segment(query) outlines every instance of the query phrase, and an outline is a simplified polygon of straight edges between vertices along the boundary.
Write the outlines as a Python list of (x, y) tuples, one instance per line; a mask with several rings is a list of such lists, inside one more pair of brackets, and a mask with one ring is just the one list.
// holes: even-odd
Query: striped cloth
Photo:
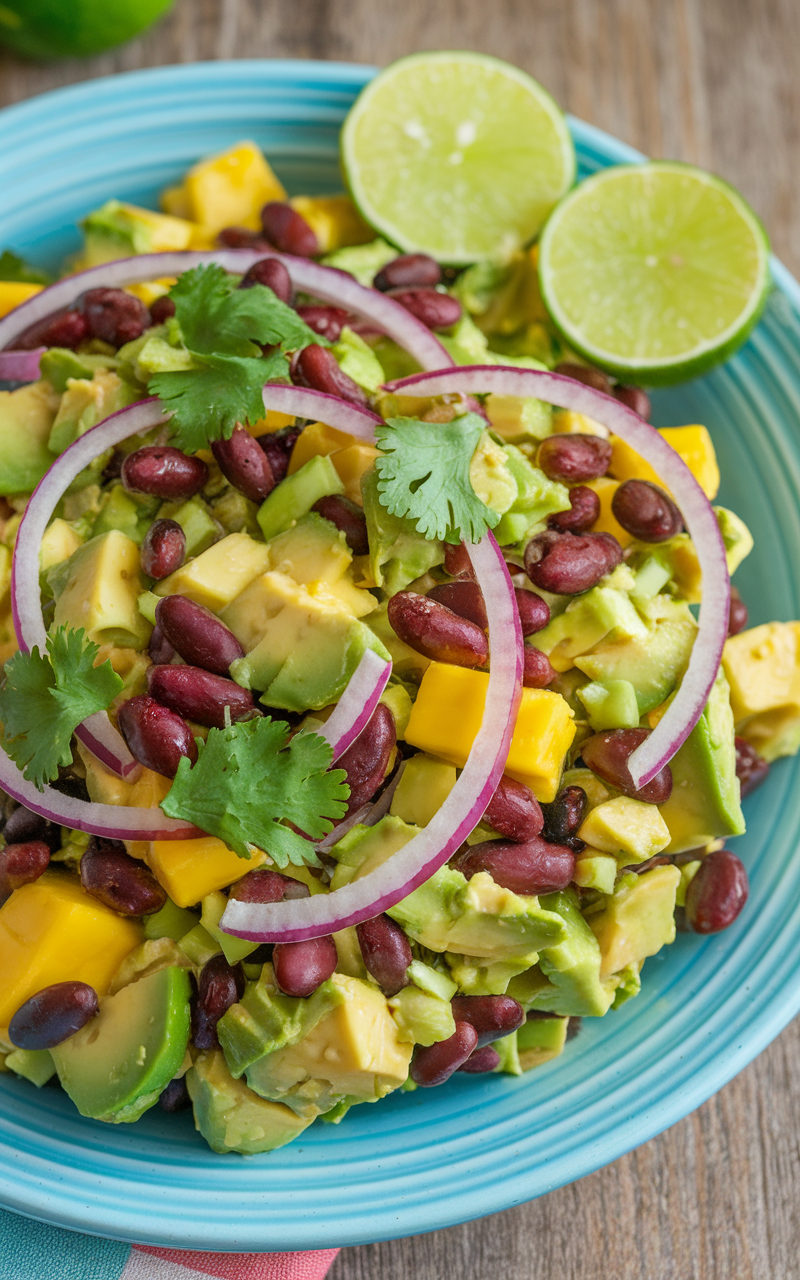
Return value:
[(222, 1280), (323, 1280), (338, 1252), (334, 1249), (313, 1252), (225, 1254), (173, 1250), (126, 1244), (83, 1235), (52, 1227), (0, 1210), (0, 1280), (207, 1280), (212, 1277)]

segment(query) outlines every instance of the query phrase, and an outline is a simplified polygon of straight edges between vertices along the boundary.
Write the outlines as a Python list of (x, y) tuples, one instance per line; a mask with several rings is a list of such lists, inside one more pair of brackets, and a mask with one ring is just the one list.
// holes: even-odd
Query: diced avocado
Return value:
[(638, 727), (640, 718), (636, 691), (631, 683), (624, 679), (613, 679), (606, 681), (593, 681), (576, 690), (576, 695), (585, 708), (588, 715), (590, 727), (596, 732), (608, 729), (629, 728)]
[(658, 952), (662, 947), (674, 941), (675, 935), (674, 912), (677, 886), (681, 878), (679, 868), (667, 864), (637, 876), (634, 884), (623, 883), (606, 903), (603, 910), (590, 916), (588, 923), (599, 944), (601, 955), (600, 975), (605, 977)]
[(569, 488), (556, 481), (551, 480), (538, 468), (534, 467), (514, 445), (507, 444), (503, 447), (507, 457), (508, 469), (517, 487), (517, 494), (492, 532), (501, 546), (521, 543), (550, 515), (570, 508)]
[(211, 500), (210, 510), (214, 520), (218, 525), (218, 535), (239, 532), (244, 532), (260, 541), (261, 533), (257, 518), (259, 504), (250, 500), (232, 486), (228, 484), (216, 495)]
[(234, 965), (245, 958), (257, 949), (258, 944), (224, 933), (218, 926), (228, 902), (227, 896), (222, 891), (214, 891), (203, 898), (202, 902), (201, 925), (219, 944), (228, 963)]
[(55, 518), (50, 524), (44, 534), (40, 548), (40, 569), (43, 573), (68, 559), (82, 545), (84, 540), (75, 529), (72, 524), (60, 518)]
[(27, 1050), (18, 1048), (6, 1056), (5, 1061), (6, 1067), (35, 1085), (39, 1088), (43, 1087), (56, 1073), (56, 1068), (51, 1053), (47, 1050)]
[(376, 599), (368, 592), (355, 587), (350, 571), (353, 558), (344, 534), (329, 521), (310, 511), (291, 528), (273, 538), (269, 544), (271, 563), (274, 569), (289, 576), (297, 583), (308, 586), (312, 593), (323, 599), (329, 594), (358, 617), (366, 616), (376, 608)]
[(257, 981), (248, 984), (242, 999), (225, 1013), (218, 1023), (218, 1034), (230, 1071), (237, 1078), (263, 1057), (301, 1040), (324, 1018), (347, 998), (347, 990), (338, 979), (343, 975), (336, 975), (322, 983), (310, 997), (295, 998), (283, 994), (276, 986), (272, 965), (265, 964)]
[(615, 993), (612, 1008), (617, 1009), (629, 1000), (639, 994), (641, 989), (641, 969), (644, 961), (637, 961), (627, 966), (614, 976), (618, 983)]
[(52, 464), (54, 458), (47, 445), (59, 400), (47, 383), (39, 381), (10, 391), (0, 391), (0, 495), (28, 492), (32, 491)]
[(187, 249), (191, 242), (192, 224), (181, 218), (176, 218), (115, 200), (110, 200), (89, 215), (80, 223), (86, 240), (82, 260), (83, 268), (99, 265), (117, 259), (142, 254)]
[(336, 268), (351, 275), (361, 284), (367, 286), (371, 285), (374, 277), (382, 267), (397, 256), (397, 249), (378, 237), (366, 243), (342, 248), (326, 255), (322, 260), (324, 265)]
[(745, 825), (740, 802), (740, 789), (736, 771), (733, 715), (731, 710), (728, 683), (721, 668), (703, 713), (689, 737), (669, 763), (674, 784), (670, 798), (659, 808), (670, 834), (669, 853), (677, 853), (703, 846), (714, 839), (743, 833)]
[(613, 989), (601, 981), (601, 954), (597, 940), (580, 912), (576, 891), (569, 889), (542, 897), (543, 908), (561, 917), (564, 925), (564, 940), (541, 951), (538, 970), (534, 968), (510, 982), (507, 993), (520, 1001), (524, 1008), (556, 1013), (563, 1016), (602, 1016), (607, 1012), (613, 998)]
[(419, 959), (414, 959), (409, 966), (407, 972), (408, 977), (418, 988), (427, 993), (445, 1001), (450, 1001), (457, 991), (457, 985), (441, 968), (435, 968)]
[(200, 971), (211, 957), (221, 952), (221, 946), (216, 938), (211, 935), (199, 922), (178, 940), (179, 949), (184, 953), (194, 969)]
[(111, 487), (103, 496), (100, 509), (95, 519), (92, 531), (93, 537), (116, 529), (140, 545), (152, 521), (158, 506), (158, 500), (138, 498), (126, 491), (122, 485), (118, 484)]
[(167, 330), (147, 332), (144, 340), (135, 352), (124, 349), (127, 360), (131, 362), (136, 380), (146, 385), (153, 375), (165, 372), (179, 372), (198, 367), (188, 350), (181, 345), (175, 345), (162, 335)]
[(91, 379), (69, 379), (52, 426), (48, 441), (48, 448), (54, 453), (59, 454), (92, 427), (112, 414), (132, 403), (139, 398), (138, 393), (126, 383), (112, 370), (101, 368), (95, 370)]
[(163, 503), (158, 510), (158, 519), (166, 518), (173, 520), (181, 526), (186, 537), (186, 558), (191, 559), (200, 555), (213, 545), (220, 532), (215, 516), (209, 507), (198, 495), (184, 502)]
[(178, 1071), (186, 1053), (190, 1034), (189, 979), (184, 968), (168, 967), (146, 976), (101, 1001), (99, 1014), (84, 1027), (51, 1051), (62, 1086), (83, 1116), (115, 1123), (131, 1122), (156, 1103), (162, 1090)]
[(403, 773), (392, 800), (390, 813), (418, 827), (425, 827), (440, 809), (456, 782), (456, 770), (454, 765), (424, 753), (419, 753), (406, 761)]
[(395, 721), (397, 740), (404, 740), (413, 705), (412, 698), (408, 688), (398, 680), (391, 677), (381, 696), (380, 703), (388, 707)]
[(268, 541), (305, 515), (321, 497), (344, 493), (344, 487), (329, 457), (319, 455), (312, 458), (298, 471), (287, 477), (272, 490), (259, 509), (257, 518), (264, 537)]
[(592, 808), (610, 798), (611, 792), (598, 776), (585, 767), (576, 767), (563, 772), (562, 787), (575, 786), (581, 787), (586, 794), (589, 806)]
[(670, 831), (658, 807), (621, 794), (608, 800), (591, 809), (579, 830), (579, 838), (601, 852), (620, 855), (626, 863), (643, 862), (666, 848), (670, 840)]
[(699, 869), (701, 865), (701, 859), (697, 859), (684, 864), (680, 867), (681, 875), (681, 879), (676, 892), (676, 906), (685, 906), (686, 894), (689, 885)]
[(169, 938), (177, 942), (185, 936), (197, 923), (197, 917), (194, 913), (178, 906), (168, 897), (166, 903), (159, 911), (144, 918), (144, 932), (147, 939)]
[(264, 573), (269, 564), (269, 551), (265, 544), (258, 542), (244, 532), (231, 534), (217, 542), (156, 585), (156, 595), (180, 594), (214, 611), (219, 611), (229, 604), (260, 574)]
[(525, 1072), (541, 1065), (559, 1055), (563, 1050), (566, 1040), (569, 1018), (565, 1017), (550, 1017), (529, 1019), (517, 1031), (516, 1035), (518, 1056), (521, 1070)]
[(500, 514), (509, 510), (518, 497), (518, 487), (509, 465), (509, 460), (506, 451), (496, 443), (488, 431), (483, 431), (470, 463), (469, 474), (470, 483), (477, 496), (492, 510)]
[(416, 1043), (427, 1046), (446, 1039), (455, 1032), (455, 1023), (450, 1002), (425, 992), (412, 983), (388, 1000), (388, 1005), (398, 1029), (398, 1039), (403, 1042)]
[(345, 325), (342, 330), (339, 340), (331, 345), (331, 350), (343, 372), (351, 378), (359, 385), (369, 392), (377, 392), (385, 380), (383, 368), (371, 348), (362, 337)]
[(218, 1051), (202, 1052), (186, 1075), (186, 1082), (193, 1105), (195, 1126), (212, 1149), (221, 1154), (232, 1152), (249, 1155), (272, 1151), (294, 1140), (310, 1124), (314, 1117), (302, 1118), (286, 1106), (261, 1099), (241, 1080), (234, 1079), (227, 1068), (223, 1054)]
[(795, 754), (800, 746), (800, 622), (773, 622), (749, 629), (727, 639), (723, 654), (723, 667), (730, 686), (730, 698), (737, 734), (750, 742), (764, 759), (772, 761), (781, 756)]
[(645, 634), (620, 637), (613, 633), (595, 645), (591, 652), (576, 656), (575, 665), (595, 681), (627, 680), (634, 686), (640, 714), (645, 714), (661, 704), (675, 688), (687, 666), (697, 631), (697, 625), (686, 603), (660, 596), (646, 606), (660, 615), (652, 627), (646, 629)]
[(109, 986), (108, 994), (113, 995), (125, 987), (160, 970), (173, 966), (183, 969), (191, 967), (187, 957), (172, 938), (163, 936), (156, 938), (149, 938), (131, 951), (123, 960), (116, 971)]
[[(555, 670), (563, 672), (576, 665), (575, 659), (590, 652), (611, 633), (613, 639), (621, 641), (628, 638), (647, 639), (651, 632), (631, 602), (627, 592), (634, 584), (635, 580), (627, 565), (621, 565), (604, 583), (573, 599), (562, 613), (551, 619), (547, 627), (536, 634), (536, 647), (548, 655)], [(621, 678), (628, 678), (624, 672)]]
[(401, 590), (444, 560), (444, 549), (441, 542), (423, 537), (417, 533), (411, 520), (391, 515), (379, 501), (377, 473), (373, 467), (362, 479), (362, 492), (370, 552), (370, 566), (376, 585), (384, 588), (390, 596)]
[(573, 883), (582, 888), (590, 888), (606, 894), (613, 893), (618, 867), (616, 858), (608, 854), (602, 853), (588, 847), (576, 859), (573, 875)]
[(117, 363), (116, 357), (108, 355), (79, 354), (68, 349), (54, 347), (45, 351), (40, 360), (41, 377), (45, 378), (59, 395), (66, 391), (68, 379), (82, 379), (91, 381), (96, 370), (114, 368)]
[(736, 513), (723, 507), (715, 507), (714, 509), (725, 547), (729, 574), (733, 574), (743, 561), (750, 553), (754, 544), (753, 536), (745, 524)]
[(100, 645), (108, 643), (122, 647), (142, 649), (147, 645), (153, 628), (138, 610), (138, 598), (143, 589), (140, 573), (139, 553), (135, 542), (118, 531), (113, 530), (92, 539), (73, 554), (66, 563), (67, 571), (63, 587), (56, 599), (54, 625), (85, 629), (88, 639)]
[(337, 951), (337, 971), (346, 975), (367, 980), (368, 974), (363, 959), (355, 926), (350, 926), (336, 932), (332, 935)]
[(505, 396), (494, 393), (486, 398), (485, 407), (493, 430), (505, 440), (510, 442), (522, 437), (532, 437), (538, 441), (552, 434), (552, 406), (534, 398)]
[(328, 851), (330, 855), (338, 862), (331, 881), (331, 887), (333, 891), (373, 871), (418, 834), (418, 828), (411, 826), (396, 816), (385, 815), (372, 828), (357, 824)]
[(482, 961), (475, 957), (456, 953), (446, 952), (445, 957), (458, 989), (464, 994), (475, 995), (501, 995), (506, 993), (511, 980), (532, 967), (539, 960), (538, 952), (534, 951), (508, 959)]

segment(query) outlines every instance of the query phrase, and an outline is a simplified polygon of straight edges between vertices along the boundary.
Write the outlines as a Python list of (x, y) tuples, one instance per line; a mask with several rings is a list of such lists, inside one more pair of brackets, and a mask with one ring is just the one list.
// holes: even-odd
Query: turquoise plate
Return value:
[[(153, 1110), (136, 1125), (112, 1127), (80, 1119), (65, 1094), (0, 1076), (0, 1203), (13, 1210), (67, 1227), (149, 1244), (219, 1250), (279, 1250), (365, 1243), (444, 1227), (522, 1203), (595, 1170), (672, 1125), (720, 1088), (772, 1040), (800, 1008), (800, 825), (798, 761), (776, 765), (766, 785), (746, 803), (749, 831), (735, 846), (750, 870), (753, 896), (732, 929), (708, 940), (686, 935), (646, 964), (642, 995), (600, 1021), (588, 1020), (560, 1059), (522, 1078), (457, 1076), (444, 1088), (394, 1096), (380, 1105), (355, 1108), (339, 1126), (315, 1125), (293, 1144), (269, 1156), (246, 1158), (215, 1156), (195, 1133), (188, 1115), (168, 1118)], [(372, 73), (369, 68), (328, 63), (243, 61), (141, 71), (49, 94), (2, 113), (0, 243), (53, 265), (79, 246), (75, 220), (112, 195), (149, 204), (197, 158), (247, 136), (258, 140), (288, 187), (298, 192), (339, 189), (336, 134), (350, 103)], [(756, 534), (756, 548), (737, 578), (754, 622), (800, 617), (800, 288), (780, 264), (774, 263), (776, 288), (760, 326), (736, 358), (708, 377), (655, 396), (657, 424), (706, 423), (713, 433), (724, 479), (721, 500), (741, 514)], [(583, 175), (610, 163), (642, 159), (637, 153), (577, 120), (573, 125)]]

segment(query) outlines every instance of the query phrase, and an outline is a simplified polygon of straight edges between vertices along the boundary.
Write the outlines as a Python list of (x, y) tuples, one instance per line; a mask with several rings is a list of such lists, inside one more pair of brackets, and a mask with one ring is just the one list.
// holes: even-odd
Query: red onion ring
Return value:
[(357, 406), (328, 393), (286, 384), (270, 383), (264, 387), (265, 402), (269, 398), (269, 409), (300, 417), (322, 421), (327, 425), (344, 432), (370, 441), (374, 440), (374, 426), (383, 422), (382, 418), (369, 409)]
[(392, 663), (382, 658), (372, 650), (366, 650), (330, 717), (315, 732), (329, 743), (333, 751), (332, 763), (336, 761), (356, 740), (369, 722), (379, 702), (391, 674)]
[(0, 351), (0, 380), (7, 381), (30, 382), (37, 380), (41, 376), (40, 369), (40, 359), (48, 348), (40, 347), (30, 351)]

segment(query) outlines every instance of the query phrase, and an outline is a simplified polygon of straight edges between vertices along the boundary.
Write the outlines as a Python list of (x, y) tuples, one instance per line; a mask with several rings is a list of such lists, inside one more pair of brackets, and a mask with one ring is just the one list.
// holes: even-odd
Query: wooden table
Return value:
[[(171, 17), (142, 39), (96, 61), (35, 65), (0, 57), (0, 105), (49, 89), (118, 70), (215, 58), (270, 56), (307, 57), (385, 63), (406, 52), (435, 47), (475, 48), (514, 61), (540, 79), (567, 109), (655, 156), (689, 160), (721, 173), (744, 191), (768, 226), (776, 251), (796, 274), (800, 269), (800, 136), (800, 3), (790, 0), (402, 0), (179, 0)], [(330, 1280), (659, 1280), (789, 1280), (800, 1275), (800, 1024), (794, 1024), (750, 1067), (693, 1115), (650, 1143), (583, 1181), (511, 1211), (444, 1232), (343, 1252), (333, 1269)]]

